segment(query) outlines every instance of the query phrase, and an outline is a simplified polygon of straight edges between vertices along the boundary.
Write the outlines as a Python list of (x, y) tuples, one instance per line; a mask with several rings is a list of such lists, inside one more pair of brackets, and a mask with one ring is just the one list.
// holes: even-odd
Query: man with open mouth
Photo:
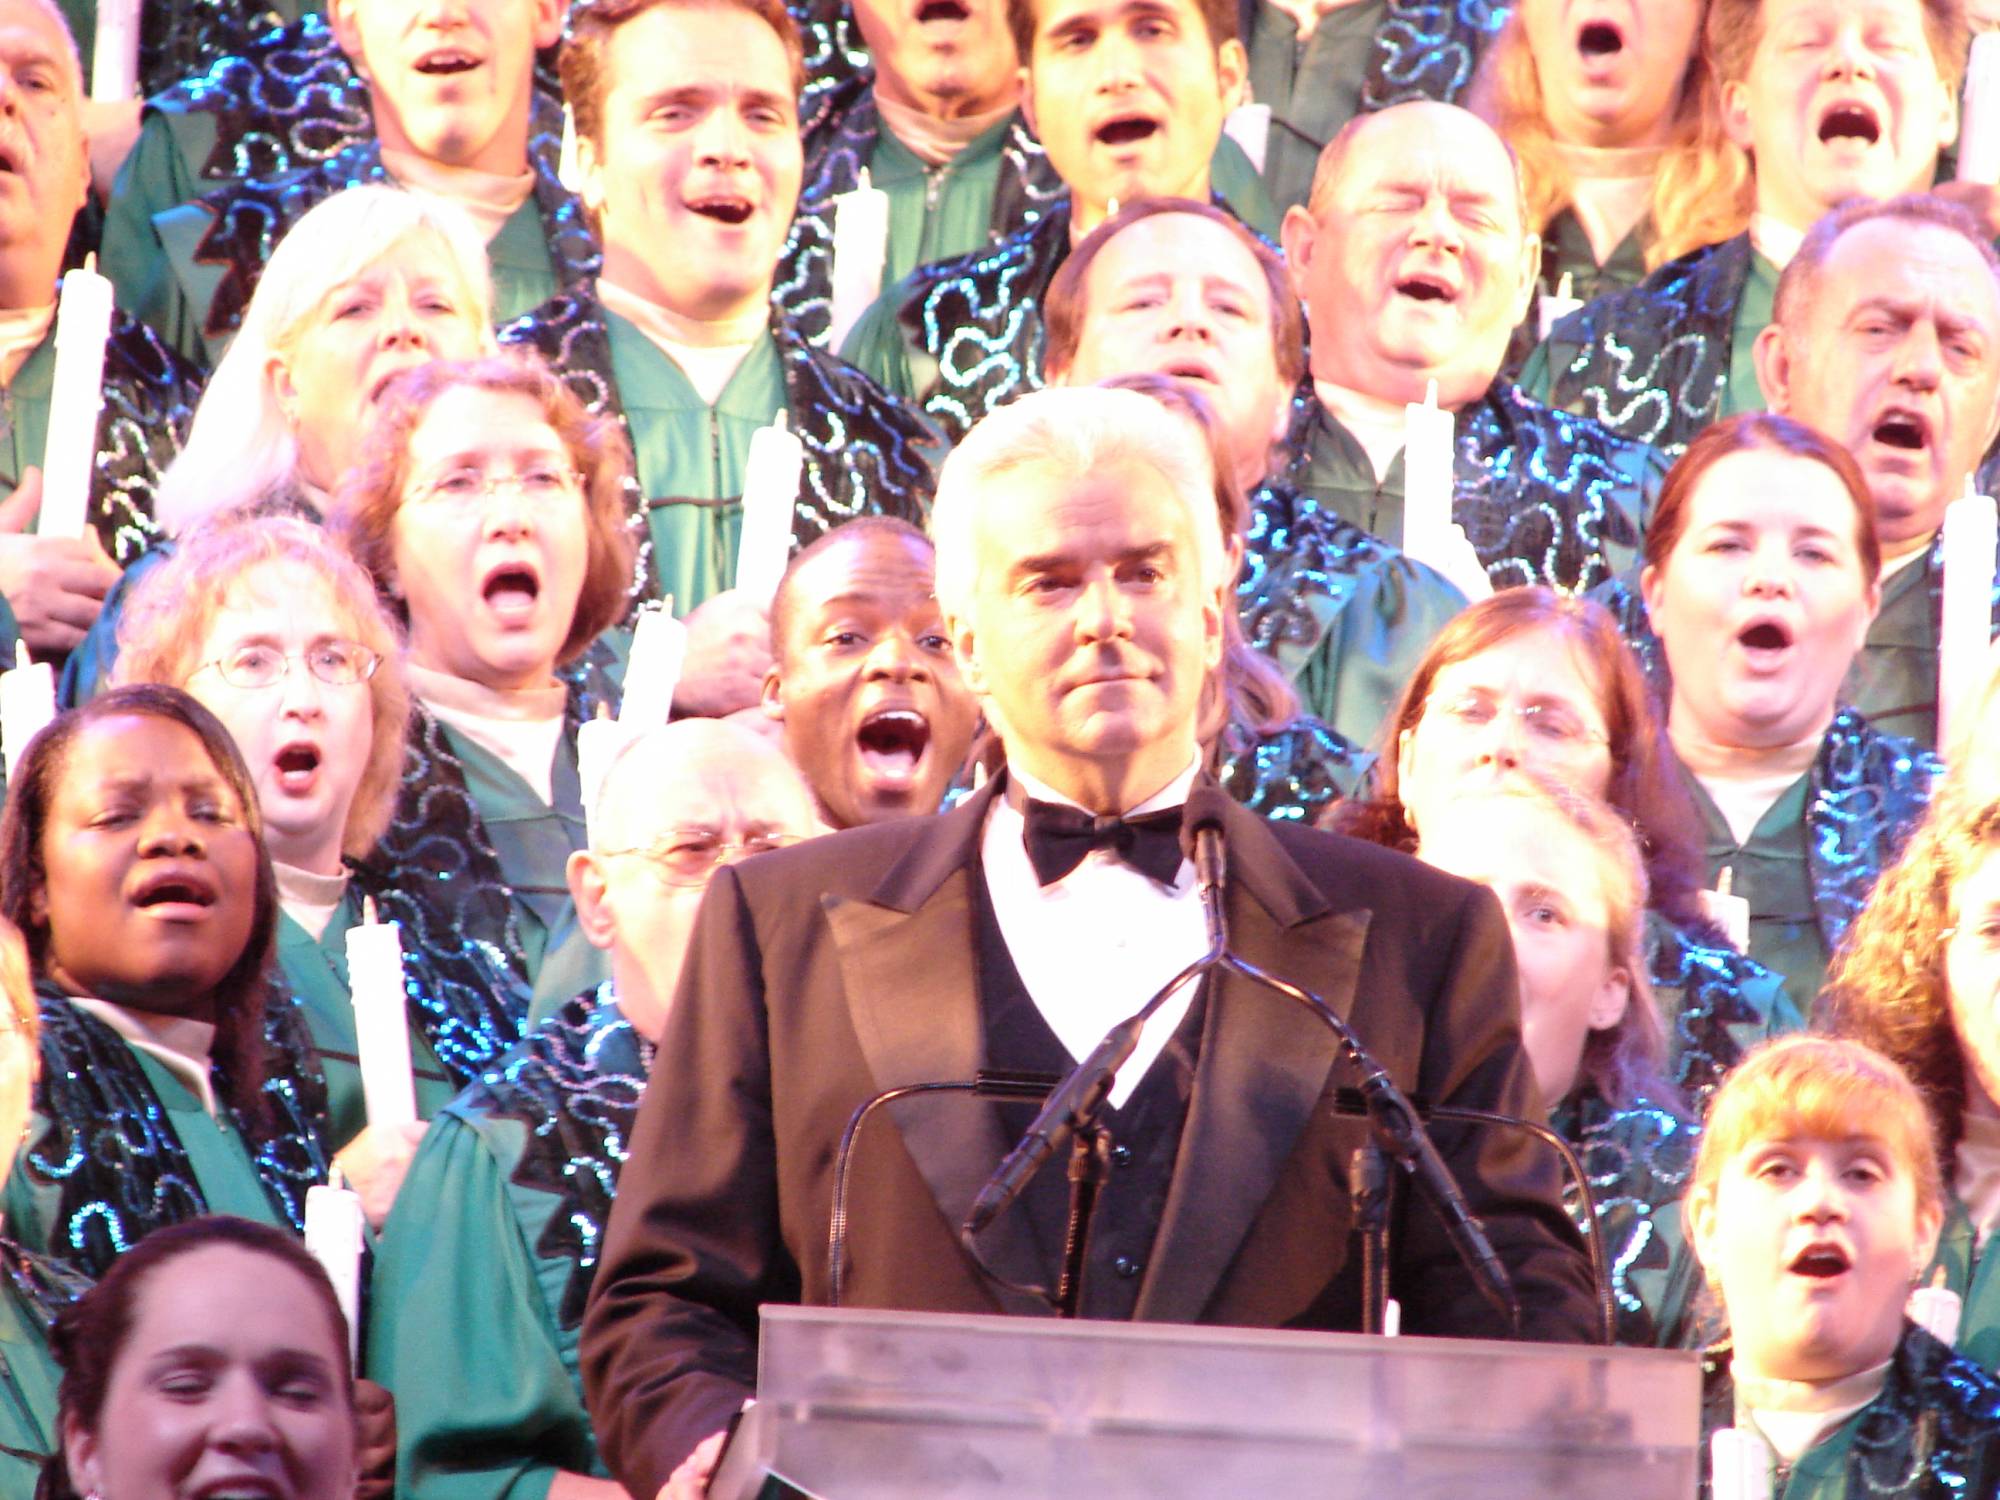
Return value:
[[(710, 621), (736, 621), (729, 639), (756, 640), (757, 670), (729, 678), (741, 691), (710, 690), (722, 669), (705, 649), (692, 653), (682, 677), (682, 710), (718, 714), (755, 706), (768, 651), (767, 600), (748, 599), (732, 589), (753, 434), (782, 417), (805, 448), (792, 528), (801, 543), (856, 515), (885, 513), (920, 521), (931, 488), (934, 433), (918, 412), (812, 342), (772, 300), (773, 283), (798, 198), (803, 159), (795, 99), (803, 77), (798, 31), (778, 0), (733, 0), (711, 6), (646, 0), (579, 12), (563, 57), (564, 88), (574, 115), (583, 197), (604, 239), (605, 273), (588, 287), (553, 300), (503, 332), (502, 340), (534, 347), (601, 411), (620, 413), (631, 437), (647, 539), (641, 588), (672, 596), (681, 614), (708, 604)], [(724, 637), (703, 629), (695, 643)]]
[(7, 420), (0, 422), (0, 494), (20, 493), (0, 511), (19, 514), (0, 529), (0, 592), (19, 624), (21, 637), (39, 655), (61, 655), (75, 646), (96, 618), (107, 590), (155, 532), (153, 509), (157, 482), (185, 435), (199, 391), (199, 374), (123, 310), (115, 312), (105, 348), (104, 405), (98, 424), (88, 512), (92, 532), (83, 539), (27, 535), (36, 515), (53, 390), (57, 285), (71, 231), (90, 189), (81, 112), (84, 90), (75, 45), (59, 12), (34, 0), (0, 0), (0, 63), (14, 79), (0, 123), (0, 387), (4, 387)]
[(1883, 199), (1932, 187), (1939, 155), (1958, 135), (1957, 97), (1967, 46), (1962, 15), (1952, 0), (1714, 0), (1705, 23), (1704, 54), (1720, 90), (1719, 117), (1712, 121), (1746, 157), (1737, 213), (1742, 232), (1661, 267), (1635, 287), (1601, 297), (1560, 322), (1524, 370), (1523, 384), (1556, 405), (1593, 416), (1621, 434), (1651, 443), (1673, 458), (1702, 427), (1721, 417), (1765, 408), (1751, 348), (1771, 318), (1779, 275), (1815, 221), (1848, 198)]
[(992, 246), (920, 267), (878, 299), (847, 339), (843, 352), (890, 389), (918, 401), (953, 442), (1000, 403), (1041, 386), (1042, 303), (1055, 273), (1074, 246), (1120, 203), (1157, 194), (1219, 200), (1262, 233), (1275, 229), (1276, 217), (1246, 157), (1222, 132), (1224, 118), (1243, 98), (1246, 74), (1236, 0), (1027, 0), (1009, 10), (1023, 66), (1022, 108), (1067, 191), (1043, 204), (1036, 222)]
[(1288, 211), (1283, 232), (1287, 260), (1312, 329), (1311, 382), (1298, 388), (1282, 478), (1318, 504), (1374, 536), (1399, 544), (1404, 532), (1405, 408), (1435, 388), (1438, 406), (1455, 413), (1452, 512), (1494, 588), (1540, 582), (1566, 591), (1595, 586), (1630, 561), (1664, 465), (1646, 445), (1616, 436), (1595, 421), (1545, 407), (1501, 374), (1508, 343), (1534, 292), (1539, 242), (1524, 222), (1513, 160), (1493, 129), (1458, 106), (1413, 102), (1359, 118), (1323, 154), (1309, 206)]
[(930, 540), (908, 523), (889, 517), (864, 517), (835, 529), (800, 552), (784, 576), (772, 606), (774, 662), (764, 682), (764, 711), (782, 724), (785, 747), (807, 782), (823, 823), (835, 830), (936, 811), (966, 761), (980, 712), (952, 657), (935, 594), (935, 552)]
[(156, 203), (142, 155), (131, 163), (107, 222), (103, 261), (122, 306), (160, 330), (185, 356), (211, 365), (232, 337), (272, 248), (308, 208), (355, 182), (386, 181), (449, 198), (470, 214), (487, 243), (497, 321), (516, 317), (596, 272), (598, 252), (577, 200), (556, 178), (560, 108), (534, 87), (535, 51), (559, 40), (564, 10), (558, 0), (423, 0), (340, 0), (328, 11), (334, 39), (367, 84), (367, 129), (325, 159), (273, 176), (200, 184), (200, 195), (168, 206)]
[(780, 302), (820, 341), (845, 334), (831, 325), (832, 249), (840, 196), (859, 187), (861, 171), (888, 200), (888, 239), (876, 295), (923, 264), (968, 253), (1028, 225), (1064, 188), (1019, 107), (1018, 59), (1003, 0), (861, 0), (852, 10), (873, 62), (807, 107), (805, 166), (798, 219), (779, 287)]

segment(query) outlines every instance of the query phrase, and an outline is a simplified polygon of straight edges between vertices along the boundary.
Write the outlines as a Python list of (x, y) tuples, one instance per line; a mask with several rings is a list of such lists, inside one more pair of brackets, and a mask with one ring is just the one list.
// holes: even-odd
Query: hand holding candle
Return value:
[(44, 456), (44, 490), (36, 531), (43, 536), (81, 538), (86, 527), (91, 480), (95, 464), (106, 342), (110, 331), (114, 300), (110, 281), (95, 272), (93, 255), (82, 266), (66, 273), (62, 279), (55, 326), (56, 361)]
[(376, 1129), (417, 1122), (408, 1034), (408, 1018), (398, 924), (377, 922), (373, 900), (364, 901), (364, 922), (346, 933), (346, 953), (368, 1124)]
[(760, 428), (752, 436), (745, 474), (735, 587), (766, 605), (774, 596), (792, 550), (793, 522), (805, 460), (804, 444), (786, 427), (786, 414), (781, 411), (771, 426)]
[(872, 186), (867, 167), (858, 172), (858, 187), (834, 197), (834, 241), (831, 280), (829, 347), (839, 349), (848, 333), (880, 295), (888, 247), (890, 208), (887, 193)]
[(1976, 494), (1969, 475), (1965, 494), (1947, 505), (1942, 528), (1943, 575), (1939, 646), (1938, 715), (1938, 744), (1950, 754), (1961, 711), (1976, 700), (1992, 636), (1992, 599), (1995, 581), (1996, 551), (2000, 551), (2000, 518), (1993, 498)]
[(9, 779), (13, 778), (20, 757), (33, 737), (56, 716), (54, 668), (48, 663), (32, 663), (26, 645), (17, 642), (14, 668), (0, 673), (0, 746)]

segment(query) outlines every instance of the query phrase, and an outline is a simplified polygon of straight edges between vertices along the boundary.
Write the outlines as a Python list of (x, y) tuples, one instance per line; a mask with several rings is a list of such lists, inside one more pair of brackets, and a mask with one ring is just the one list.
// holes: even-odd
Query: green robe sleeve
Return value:
[[(396, 1395), (399, 1442), (396, 1494), (423, 1500), (542, 1500), (559, 1469), (592, 1472), (594, 1448), (576, 1369), (576, 1335), (556, 1329), (534, 1255), (509, 1195), (525, 1193), (508, 1181), (519, 1144), (507, 1151), (507, 1133), (523, 1131), (518, 1121), (488, 1121), (479, 1129), (449, 1111), (432, 1126), (414, 1160), (378, 1246), (372, 1281), (366, 1373)], [(544, 1218), (557, 1199), (539, 1194)]]
[[(61, 1375), (33, 1316), (17, 1301), (12, 1288), (0, 1282), (0, 1448), (47, 1455), (54, 1451), (58, 1383)], [(40, 1465), (0, 1451), (0, 1500), (30, 1500), (35, 1488)]]
[[(1295, 672), (1295, 684), (1308, 710), (1356, 745), (1372, 746), (1386, 716), (1438, 631), (1467, 604), (1457, 587), (1428, 567), (1400, 558), (1342, 580), (1352, 591), (1311, 595), (1309, 608), (1327, 621), (1325, 634)], [(1276, 653), (1281, 664), (1292, 670), (1281, 642)]]
[(909, 278), (891, 285), (864, 313), (849, 332), (839, 354), (867, 374), (891, 394), (917, 402), (935, 377), (935, 366), (923, 352), (912, 347), (901, 326), (897, 313), (915, 293)]
[(147, 109), (138, 140), (116, 177), (103, 231), (99, 270), (112, 281), (118, 308), (169, 336), (178, 348), (183, 342), (172, 334), (179, 294), (168, 254), (155, 220), (194, 199), (207, 187), (196, 175), (215, 140), (215, 123), (211, 115)]

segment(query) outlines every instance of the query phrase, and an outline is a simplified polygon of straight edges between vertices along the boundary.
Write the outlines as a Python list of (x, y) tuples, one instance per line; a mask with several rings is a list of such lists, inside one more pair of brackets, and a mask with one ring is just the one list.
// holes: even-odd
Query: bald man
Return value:
[(611, 982), (568, 1003), (441, 1112), (415, 1158), (377, 1252), (369, 1370), (398, 1394), (398, 1494), (499, 1494), (543, 1486), (554, 1500), (624, 1495), (604, 1474), (575, 1376), (577, 1329), (629, 1134), (708, 882), (719, 866), (808, 837), (817, 830), (806, 788), (782, 752), (742, 726), (697, 718), (650, 730), (614, 758), (592, 811), (593, 846), (571, 856), (568, 876), (583, 932), (610, 958)]
[(1400, 544), (1404, 528), (1404, 408), (1436, 386), (1438, 404), (1456, 415), (1453, 512), (1493, 588), (1538, 582), (1567, 590), (1591, 587), (1616, 573), (1636, 555), (1640, 521), (1664, 471), (1657, 455), (1592, 421), (1552, 410), (1499, 376), (1512, 330), (1528, 310), (1538, 268), (1539, 240), (1527, 227), (1514, 159), (1492, 127), (1456, 106), (1413, 102), (1359, 118), (1341, 131), (1320, 159), (1309, 205), (1288, 211), (1282, 229), (1285, 252), (1313, 332), (1310, 385), (1296, 399), (1283, 477), (1310, 498), (1378, 537)]

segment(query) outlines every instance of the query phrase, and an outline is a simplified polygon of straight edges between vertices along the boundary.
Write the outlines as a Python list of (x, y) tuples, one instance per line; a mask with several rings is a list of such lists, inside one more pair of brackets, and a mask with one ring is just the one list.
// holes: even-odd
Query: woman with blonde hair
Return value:
[(391, 375), (433, 358), (467, 358), (494, 348), (490, 324), (491, 286), (484, 247), (462, 210), (433, 197), (372, 183), (348, 189), (313, 208), (276, 247), (244, 314), (242, 326), (214, 370), (181, 453), (162, 479), (157, 515), (164, 530), (176, 534), (208, 516), (247, 504), (296, 506), (317, 517), (357, 450), (363, 430)]
[(1482, 66), (1477, 107), (1506, 138), (1519, 163), (1528, 222), (1541, 233), (1544, 290), (1555, 291), (1566, 273), (1579, 300), (1634, 283), (1666, 261), (1739, 233), (1747, 221), (1748, 164), (1728, 141), (1708, 97), (1714, 87), (1698, 46), (1707, 0), (1592, 7), (1582, 16), (1559, 0), (1525, 0), (1514, 11)]
[(313, 208), (276, 248), (245, 313), (243, 325), (211, 376), (193, 418), (187, 441), (161, 480), (155, 516), (167, 538), (133, 563), (64, 669), (62, 701), (73, 706), (97, 690), (112, 671), (125, 596), (171, 546), (171, 538), (212, 517), (241, 510), (267, 510), (321, 520), (392, 376), (435, 358), (467, 358), (495, 348), (490, 322), (491, 287), (484, 247), (464, 213), (447, 202), (371, 183), (349, 189)]

